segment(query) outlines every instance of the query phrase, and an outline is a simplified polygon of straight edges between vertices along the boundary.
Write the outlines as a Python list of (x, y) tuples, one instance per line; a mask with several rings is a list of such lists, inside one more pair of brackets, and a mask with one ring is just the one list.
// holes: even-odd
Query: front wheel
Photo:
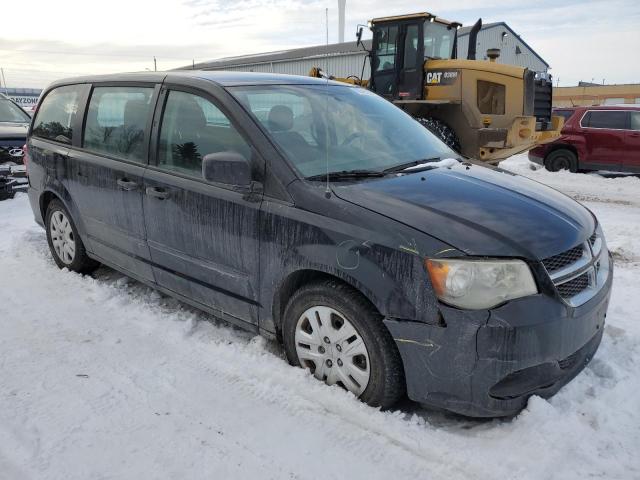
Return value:
[(283, 339), (288, 360), (293, 365), (309, 369), (317, 379), (331, 385), (338, 385), (350, 391), (364, 402), (375, 407), (389, 408), (405, 394), (405, 383), (403, 365), (393, 338), (383, 324), (381, 317), (365, 299), (354, 289), (336, 281), (329, 280), (303, 287), (292, 296), (285, 310), (283, 325)]

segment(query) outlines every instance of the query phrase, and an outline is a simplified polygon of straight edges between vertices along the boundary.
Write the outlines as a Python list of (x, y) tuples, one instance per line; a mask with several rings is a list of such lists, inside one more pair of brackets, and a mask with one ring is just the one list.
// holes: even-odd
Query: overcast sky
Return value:
[[(0, 61), (8, 87), (42, 87), (56, 78), (81, 74), (104, 73), (153, 69), (153, 55), (157, 57), (158, 69), (162, 70), (227, 56), (256, 53), (321, 44), (325, 42), (325, 9), (329, 8), (330, 42), (337, 41), (337, 0), (128, 0), (78, 1), (27, 0), (11, 3), (10, 13), (4, 7), (0, 33)], [(517, 0), (430, 0), (426, 2), (409, 1), (347, 0), (346, 40), (354, 38), (356, 26), (374, 17), (428, 10), (444, 18), (470, 25), (481, 16), (484, 22), (505, 21), (552, 66), (551, 72), (561, 85), (574, 85), (580, 80), (613, 83), (640, 83), (640, 0), (560, 0), (521, 1)]]

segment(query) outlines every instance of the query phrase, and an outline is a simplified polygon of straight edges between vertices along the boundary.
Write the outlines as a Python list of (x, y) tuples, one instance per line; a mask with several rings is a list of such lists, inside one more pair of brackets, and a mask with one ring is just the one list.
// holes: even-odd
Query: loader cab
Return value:
[(455, 59), (457, 23), (448, 22), (426, 13), (412, 15), (375, 19), (370, 22), (373, 33), (373, 42), (371, 56), (371, 65), (372, 69), (370, 89), (390, 100), (421, 100), (424, 94), (424, 61), (431, 59)]

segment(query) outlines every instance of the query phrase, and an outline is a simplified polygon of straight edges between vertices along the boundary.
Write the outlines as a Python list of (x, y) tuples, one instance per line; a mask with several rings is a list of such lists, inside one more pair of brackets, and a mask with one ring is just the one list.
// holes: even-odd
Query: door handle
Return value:
[(169, 197), (170, 193), (165, 189), (160, 187), (149, 187), (147, 188), (146, 189), (146, 194), (152, 197), (157, 198), (161, 200), (163, 200)]
[(138, 185), (136, 182), (130, 181), (125, 178), (117, 179), (117, 183), (120, 188), (121, 189), (125, 191), (131, 191), (137, 189)]

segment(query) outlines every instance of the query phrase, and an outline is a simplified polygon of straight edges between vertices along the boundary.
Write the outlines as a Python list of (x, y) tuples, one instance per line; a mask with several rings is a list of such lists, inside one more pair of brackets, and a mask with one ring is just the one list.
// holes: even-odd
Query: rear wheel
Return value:
[(283, 324), (283, 339), (288, 360), (293, 365), (309, 369), (317, 379), (331, 385), (338, 385), (350, 391), (370, 406), (389, 408), (404, 395), (405, 385), (403, 365), (394, 341), (382, 322), (381, 317), (365, 299), (355, 289), (336, 281), (329, 280), (303, 287), (292, 296), (285, 310)]
[(460, 153), (461, 151), (461, 144), (454, 130), (442, 121), (431, 117), (419, 117), (415, 119), (435, 135), (454, 151)]
[(577, 157), (573, 152), (567, 149), (559, 149), (552, 152), (546, 156), (544, 163), (546, 169), (551, 172), (557, 172), (561, 170), (568, 170), (573, 173), (577, 173)]
[(46, 227), (47, 239), (51, 253), (55, 261), (59, 268), (67, 268), (79, 273), (89, 273), (98, 267), (99, 263), (88, 257), (83, 243), (77, 231), (77, 229), (69, 213), (62, 203), (58, 200), (52, 200), (47, 208), (46, 219)]

